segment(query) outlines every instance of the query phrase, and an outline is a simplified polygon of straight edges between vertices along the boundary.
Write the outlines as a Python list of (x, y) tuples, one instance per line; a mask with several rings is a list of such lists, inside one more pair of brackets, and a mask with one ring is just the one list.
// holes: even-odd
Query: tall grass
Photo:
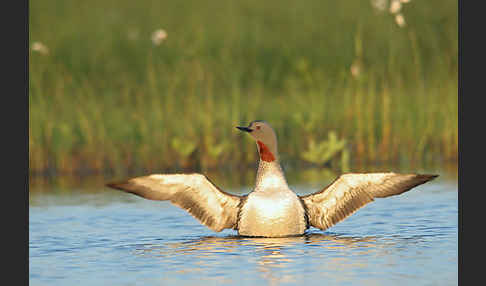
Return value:
[[(300, 163), (302, 152), (308, 149), (310, 140), (325, 140), (331, 130), (347, 140), (353, 162), (397, 162), (456, 161), (458, 144), (457, 77), (458, 59), (457, 1), (413, 1), (402, 7), (407, 26), (400, 28), (389, 13), (376, 11), (368, 1), (292, 1), (286, 0), (248, 1), (93, 1), (34, 0), (30, 2), (30, 43), (41, 42), (48, 48), (48, 53), (29, 52), (29, 160), (31, 173), (54, 171), (72, 173), (82, 171), (104, 171), (127, 172), (139, 169), (163, 170), (187, 168), (207, 169), (227, 166), (236, 167), (255, 162), (256, 150), (253, 142), (233, 127), (257, 119), (263, 119), (271, 123), (279, 136), (279, 149), (284, 160)], [(151, 34), (162, 27), (169, 36), (158, 46), (152, 43)], [(352, 66), (359, 66), (359, 74), (352, 75)]]

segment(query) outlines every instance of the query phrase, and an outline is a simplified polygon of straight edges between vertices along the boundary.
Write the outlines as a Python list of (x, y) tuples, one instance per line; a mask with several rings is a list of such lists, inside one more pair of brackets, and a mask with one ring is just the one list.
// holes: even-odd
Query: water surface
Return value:
[[(30, 186), (29, 229), (29, 285), (216, 285), (227, 284), (250, 285), (412, 285), (457, 285), (458, 237), (458, 191), (456, 178), (442, 174), (439, 178), (402, 195), (375, 201), (326, 231), (311, 228), (304, 236), (284, 238), (241, 238), (232, 229), (216, 233), (201, 225), (186, 212), (166, 202), (151, 201), (103, 187), (98, 183), (87, 186), (83, 184)], [(301, 195), (312, 192), (329, 183), (329, 179), (300, 182), (290, 179), (291, 188)], [(222, 180), (218, 183), (231, 193), (242, 194), (251, 190), (248, 184), (228, 183)]]

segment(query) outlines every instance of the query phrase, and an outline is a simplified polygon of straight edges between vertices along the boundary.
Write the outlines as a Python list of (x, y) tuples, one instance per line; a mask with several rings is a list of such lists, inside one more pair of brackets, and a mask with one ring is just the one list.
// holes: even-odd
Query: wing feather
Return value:
[(125, 181), (110, 183), (106, 186), (134, 194), (150, 200), (169, 200), (175, 205), (187, 211), (202, 223), (211, 229), (218, 232), (226, 228), (234, 228), (236, 225), (239, 206), (241, 197), (224, 192), (219, 189), (203, 175), (195, 173), (196, 174), (157, 174), (129, 179)]
[(398, 195), (411, 189), (416, 186), (436, 178), (438, 175), (407, 174), (387, 173), (350, 173), (342, 175), (325, 188), (318, 192), (301, 197), (307, 211), (310, 225), (324, 230), (336, 224), (355, 212), (360, 208), (371, 202), (376, 198), (384, 198), (389, 196)]

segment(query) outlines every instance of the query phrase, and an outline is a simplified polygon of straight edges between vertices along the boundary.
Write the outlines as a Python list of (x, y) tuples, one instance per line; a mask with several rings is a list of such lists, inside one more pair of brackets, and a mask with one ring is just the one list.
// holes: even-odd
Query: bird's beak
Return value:
[(253, 130), (247, 127), (245, 127), (237, 126), (236, 128), (242, 131), (244, 131), (250, 133), (253, 131)]

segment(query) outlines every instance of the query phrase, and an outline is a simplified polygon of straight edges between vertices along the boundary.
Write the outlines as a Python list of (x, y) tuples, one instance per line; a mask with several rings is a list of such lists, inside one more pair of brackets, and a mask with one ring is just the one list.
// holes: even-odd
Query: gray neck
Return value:
[(286, 181), (285, 177), (279, 162), (276, 160), (271, 162), (267, 162), (260, 159), (257, 173), (255, 190), (260, 192), (264, 191), (268, 191), (279, 190), (283, 188), (288, 189), (288, 185)]

